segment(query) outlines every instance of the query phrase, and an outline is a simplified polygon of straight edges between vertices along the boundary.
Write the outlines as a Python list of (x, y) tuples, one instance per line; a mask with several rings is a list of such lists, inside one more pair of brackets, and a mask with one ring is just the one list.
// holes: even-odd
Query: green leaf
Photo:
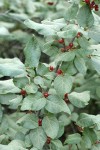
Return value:
[(65, 94), (65, 93), (69, 93), (71, 91), (72, 85), (72, 80), (71, 76), (65, 75), (63, 76), (59, 75), (61, 76), (57, 76), (54, 81), (54, 87), (58, 95), (62, 97), (63, 99)]
[(33, 83), (29, 83), (31, 84), (27, 84), (25, 87), (26, 92), (29, 94), (33, 94), (37, 92), (38, 90), (38, 86)]
[(29, 114), (25, 120), (23, 120), (23, 127), (27, 128), (28, 129), (34, 129), (38, 127), (38, 116), (37, 118), (35, 114), (30, 114), (30, 116)]
[(51, 143), (55, 146), (56, 150), (60, 149), (64, 146), (62, 146), (62, 142), (61, 141), (56, 139), (57, 140), (52, 140)]
[(40, 93), (37, 94), (36, 92), (36, 95), (31, 95), (33, 94), (28, 95), (25, 99), (24, 97), (24, 100), (22, 104), (21, 110), (36, 110), (37, 111), (43, 108), (46, 104), (46, 98), (42, 97), (42, 94)]
[(25, 70), (25, 66), (24, 65), (18, 58), (12, 58), (14, 59), (5, 58), (7, 59), (0, 58), (0, 74), (4, 76), (9, 76), (13, 77), (19, 75), (25, 75), (26, 74)]
[[(90, 46), (88, 40), (83, 36), (79, 38), (78, 37), (78, 42), (81, 47), (82, 48), (87, 50), (85, 50), (86, 52), (89, 47)], [(82, 50), (81, 52), (83, 52)]]
[(86, 73), (87, 69), (84, 59), (79, 57), (76, 57), (74, 61), (75, 66), (79, 72), (83, 74), (84, 76)]
[(58, 19), (51, 22), (52, 21), (48, 21), (46, 20), (41, 23), (43, 24), (37, 23), (35, 22), (28, 19), (29, 20), (27, 20), (23, 23), (29, 28), (36, 30), (38, 33), (46, 36), (55, 35), (57, 31), (58, 31), (66, 25), (65, 22), (65, 20), (63, 19)]
[(80, 143), (82, 139), (80, 134), (76, 133), (75, 134), (71, 134), (67, 136), (69, 137), (65, 140), (65, 144), (68, 144), (66, 143), (71, 144), (79, 144)]
[(19, 77), (15, 77), (13, 80), (13, 81), (15, 85), (16, 86), (21, 89), (25, 87), (29, 82), (29, 81), (28, 77), (24, 77), (18, 76)]
[(77, 13), (78, 9), (78, 5), (74, 3), (74, 4), (69, 7), (68, 8), (65, 14), (65, 16), (66, 20), (70, 20), (76, 18)]
[(20, 106), (21, 105), (22, 97), (21, 95), (16, 95), (16, 97), (10, 100), (9, 101), (9, 106), (10, 104), (9, 108), (12, 109), (17, 109), (19, 105)]
[(52, 138), (52, 139), (56, 138), (57, 135), (59, 130), (59, 123), (57, 119), (55, 118), (57, 117), (51, 116), (47, 116), (43, 118), (42, 125), (45, 132), (46, 132), (47, 136)]
[(55, 61), (56, 62), (62, 61), (67, 62), (72, 61), (73, 60), (75, 56), (75, 52), (71, 51), (70, 52), (60, 53), (56, 56)]
[(15, 99), (17, 97), (15, 96), (17, 95), (13, 94), (10, 93), (5, 95), (1, 94), (0, 97), (0, 103), (2, 104), (9, 105), (10, 104), (9, 101)]
[(70, 110), (64, 100), (59, 97), (56, 95), (50, 95), (47, 100), (47, 105), (46, 103), (45, 109), (52, 113), (57, 114), (55, 113), (63, 112), (67, 112), (65, 113), (71, 114)]
[(38, 66), (41, 53), (41, 52), (40, 48), (39, 43), (35, 37), (32, 37), (27, 44), (24, 50), (25, 58), (25, 64), (26, 66), (31, 68), (32, 67), (37, 67)]
[(81, 113), (78, 119), (78, 122), (77, 122), (80, 126), (85, 127), (89, 127), (95, 124), (96, 124), (100, 123), (100, 115), (94, 116), (96, 115), (90, 115), (85, 113)]
[(89, 91), (85, 91), (81, 93), (73, 92), (70, 94), (68, 94), (69, 101), (75, 106), (79, 108), (82, 108), (86, 106), (86, 104), (87, 106), (90, 99), (90, 92)]
[(34, 146), (39, 149), (43, 148), (43, 147), (45, 143), (47, 138), (45, 133), (43, 129), (40, 127), (39, 127), (35, 129), (30, 132), (30, 138), (32, 142), (33, 146)]
[(0, 82), (0, 94), (4, 94), (13, 93), (19, 93), (20, 91), (20, 89), (16, 87), (13, 83), (13, 80), (11, 79), (7, 80), (3, 81), (5, 80), (1, 81)]
[(79, 25), (85, 28), (87, 27), (91, 27), (94, 23), (94, 18), (90, 9), (88, 6), (89, 5), (85, 5), (83, 6), (79, 9), (79, 11), (77, 16), (77, 20), (79, 24)]
[(91, 58), (91, 62), (94, 67), (94, 68), (100, 75), (100, 57), (96, 56), (92, 56)]
[(91, 38), (98, 42), (100, 42), (100, 25), (97, 25), (93, 26), (93, 27), (89, 29), (88, 34), (89, 38)]

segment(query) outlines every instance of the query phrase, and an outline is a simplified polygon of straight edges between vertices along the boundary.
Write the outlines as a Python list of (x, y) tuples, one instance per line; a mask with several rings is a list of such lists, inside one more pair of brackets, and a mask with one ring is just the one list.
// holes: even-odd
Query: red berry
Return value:
[(69, 43), (69, 47), (72, 48), (73, 47), (73, 43)]
[(38, 122), (38, 126), (42, 126), (42, 119), (39, 119)]
[(78, 32), (76, 37), (78, 38), (82, 36), (81, 32)]
[(60, 69), (57, 70), (57, 75), (59, 75), (63, 74), (62, 70)]
[(46, 92), (44, 93), (43, 94), (46, 99), (49, 95), (48, 92)]
[(93, 0), (91, 3), (94, 7), (95, 3)]
[(27, 94), (25, 90), (21, 90), (21, 92), (20, 92), (22, 96), (25, 96)]
[(98, 5), (95, 5), (95, 11), (98, 11), (99, 9)]
[(53, 65), (52, 67), (51, 65), (49, 68), (50, 71), (53, 71), (54, 69)]
[(51, 138), (49, 137), (47, 137), (47, 139), (46, 143), (49, 144), (51, 143)]
[(64, 96), (64, 98), (68, 98), (68, 94), (67, 92)]
[(64, 43), (64, 39), (62, 39), (58, 40), (59, 43), (62, 44)]
[(66, 46), (66, 50), (69, 50), (70, 48), (70, 46)]
[(85, 3), (90, 4), (90, 0), (85, 0)]
[(53, 5), (55, 3), (51, 2), (46, 3), (49, 5)]

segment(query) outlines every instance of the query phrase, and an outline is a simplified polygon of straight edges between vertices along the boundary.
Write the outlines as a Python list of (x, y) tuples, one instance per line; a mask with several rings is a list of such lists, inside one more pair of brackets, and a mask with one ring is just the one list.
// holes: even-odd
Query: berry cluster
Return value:
[(88, 4), (91, 9), (95, 9), (95, 11), (98, 11), (99, 9), (98, 5), (97, 4), (96, 5), (94, 1), (90, 2), (90, 0), (85, 0), (85, 3)]

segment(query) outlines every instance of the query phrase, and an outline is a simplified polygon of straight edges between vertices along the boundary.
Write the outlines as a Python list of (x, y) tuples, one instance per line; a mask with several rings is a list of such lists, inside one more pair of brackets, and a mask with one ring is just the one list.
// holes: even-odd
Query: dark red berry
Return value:
[(42, 119), (39, 119), (38, 122), (38, 126), (42, 126)]
[(46, 99), (49, 95), (48, 92), (46, 92), (44, 93), (43, 94)]
[(46, 143), (49, 144), (51, 143), (51, 138), (49, 137), (47, 137), (47, 139)]
[(73, 43), (69, 43), (69, 47), (72, 48), (73, 47)]
[(58, 40), (59, 43), (62, 44), (64, 43), (64, 39), (62, 39)]
[(68, 98), (68, 94), (67, 92), (64, 96), (64, 98)]
[(52, 67), (51, 65), (49, 68), (50, 71), (53, 71), (54, 69), (53, 65)]
[(85, 3), (90, 4), (90, 0), (85, 0)]
[(57, 75), (59, 75), (63, 74), (62, 70), (60, 69), (57, 70)]
[(94, 7), (95, 3), (93, 0), (91, 3)]
[(25, 90), (21, 90), (20, 94), (23, 96), (25, 96), (27, 94)]
[(99, 9), (98, 5), (95, 5), (95, 11), (98, 11)]
[(78, 38), (82, 36), (81, 32), (78, 32), (76, 36)]
[(55, 3), (51, 2), (46, 3), (49, 5), (53, 5)]

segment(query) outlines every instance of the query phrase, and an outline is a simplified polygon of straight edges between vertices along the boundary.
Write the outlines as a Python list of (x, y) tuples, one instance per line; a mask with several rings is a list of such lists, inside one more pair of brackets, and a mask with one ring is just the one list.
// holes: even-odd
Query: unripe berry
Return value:
[(51, 2), (46, 3), (49, 5), (53, 5), (55, 3)]
[(38, 126), (42, 126), (42, 119), (39, 119), (38, 122)]
[(46, 143), (49, 144), (51, 143), (51, 138), (49, 137), (47, 137), (47, 139)]
[(46, 99), (49, 95), (48, 92), (44, 92), (46, 93), (43, 93), (43, 95)]
[(72, 48), (73, 47), (73, 43), (69, 43), (69, 47)]
[(64, 39), (62, 39), (58, 40), (59, 43), (62, 44), (64, 43)]
[(21, 90), (20, 94), (23, 96), (25, 96), (27, 94), (25, 90)]
[(50, 71), (53, 71), (54, 69), (53, 65), (52, 67), (51, 65), (49, 68)]
[(59, 75), (63, 74), (62, 70), (60, 69), (57, 70), (57, 75)]

